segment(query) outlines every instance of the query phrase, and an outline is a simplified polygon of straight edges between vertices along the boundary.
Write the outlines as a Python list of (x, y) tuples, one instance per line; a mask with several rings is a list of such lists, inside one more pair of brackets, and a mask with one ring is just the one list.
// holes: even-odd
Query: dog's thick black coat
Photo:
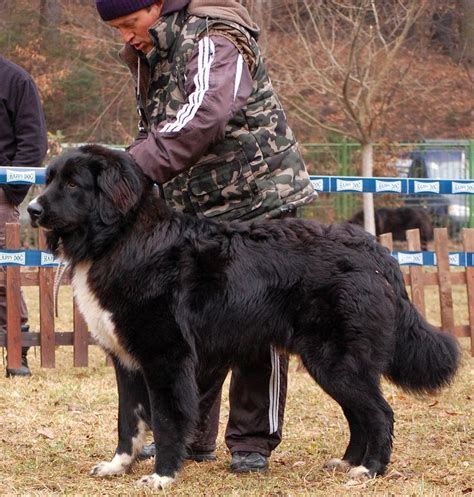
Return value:
[(33, 224), (48, 228), (50, 249), (70, 262), (76, 297), (95, 338), (114, 356), (119, 392), (119, 442), (113, 461), (96, 466), (95, 473), (101, 475), (124, 472), (136, 457), (143, 443), (142, 434), (144, 423), (152, 428), (156, 445), (155, 473), (142, 481), (158, 488), (173, 480), (191, 443), (199, 412), (199, 390), (218, 368), (227, 368), (235, 363), (255, 362), (270, 345), (299, 356), (312, 378), (340, 404), (350, 427), (350, 442), (340, 464), (362, 467), (362, 473), (369, 476), (383, 473), (389, 461), (392, 446), (393, 412), (379, 389), (382, 374), (401, 387), (416, 392), (434, 391), (449, 383), (456, 371), (460, 357), (456, 340), (449, 335), (435, 331), (410, 304), (398, 264), (376, 240), (358, 227), (350, 224), (327, 226), (299, 219), (245, 223), (221, 223), (193, 218), (170, 211), (127, 154), (91, 145), (61, 156), (48, 167), (46, 190), (28, 206)]
[[(427, 250), (427, 242), (433, 240), (434, 231), (433, 230), (433, 225), (429, 216), (426, 211), (420, 208), (404, 207), (396, 208), (381, 208), (374, 210), (375, 220), (376, 235), (387, 233), (392, 233), (394, 240), (401, 241), (406, 241), (406, 231), (412, 229), (419, 229), (421, 245), (422, 250)], [(363, 211), (358, 211), (348, 222), (362, 226), (364, 225), (364, 215)]]

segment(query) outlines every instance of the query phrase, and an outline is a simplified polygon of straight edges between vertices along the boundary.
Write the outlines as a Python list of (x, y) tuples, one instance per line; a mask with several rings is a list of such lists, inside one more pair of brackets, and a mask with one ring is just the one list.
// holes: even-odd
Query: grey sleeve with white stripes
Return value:
[(210, 145), (222, 139), (228, 122), (235, 113), (245, 106), (252, 91), (253, 81), (248, 67), (235, 45), (222, 36), (213, 35), (201, 39), (195, 49), (186, 69), (186, 83), (185, 87), (187, 99), (174, 118), (164, 122), (150, 132), (147, 138), (132, 148), (130, 153), (147, 176), (159, 183), (163, 184), (192, 166), (206, 151)]

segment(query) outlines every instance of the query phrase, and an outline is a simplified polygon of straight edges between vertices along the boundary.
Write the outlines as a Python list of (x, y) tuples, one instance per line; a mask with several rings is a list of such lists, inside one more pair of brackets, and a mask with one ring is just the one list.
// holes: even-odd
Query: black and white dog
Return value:
[(380, 380), (383, 375), (407, 390), (417, 392), (434, 391), (450, 383), (460, 361), (457, 341), (448, 334), (437, 332), (423, 319), (409, 301), (396, 259), (360, 228), (351, 224), (327, 226), (299, 219), (247, 223), (201, 220), (171, 211), (127, 154), (92, 145), (61, 155), (47, 168), (47, 185), (43, 194), (30, 203), (28, 210), (33, 224), (47, 229), (50, 250), (67, 260), (71, 267), (75, 297), (95, 339), (114, 359), (119, 391), (118, 445), (113, 460), (96, 465), (92, 472), (97, 477), (125, 473), (143, 446), (145, 429), (152, 428), (156, 449), (154, 473), (141, 479), (140, 483), (160, 489), (174, 481), (192, 438), (198, 415), (199, 391), (219, 368), (228, 368), (234, 364), (254, 363), (270, 345), (299, 356), (311, 376), (342, 408), (350, 427), (350, 442), (342, 459), (332, 459), (331, 466), (350, 471), (350, 477), (371, 477), (383, 473), (389, 461), (392, 447), (393, 412), (381, 393)]

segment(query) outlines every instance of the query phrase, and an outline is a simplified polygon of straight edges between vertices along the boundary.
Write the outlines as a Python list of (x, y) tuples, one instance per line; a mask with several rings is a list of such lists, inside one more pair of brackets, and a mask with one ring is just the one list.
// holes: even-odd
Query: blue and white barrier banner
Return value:
[(56, 267), (61, 264), (59, 261), (55, 260), (53, 255), (49, 252), (37, 250), (13, 250), (5, 249), (0, 252), (0, 266), (15, 266), (38, 267)]
[[(429, 179), (399, 178), (371, 177), (321, 176), (311, 175), (310, 178), (316, 190), (323, 193), (336, 192), (381, 193), (416, 194), (474, 194), (474, 180), (456, 179), (441, 179), (437, 180)], [(45, 168), (0, 167), (0, 184), (45, 184)]]
[(454, 179), (436, 179), (438, 180), (428, 179), (371, 177), (319, 176), (311, 175), (310, 178), (314, 187), (318, 192), (327, 193), (353, 192), (362, 193), (387, 193), (410, 194), (474, 194), (474, 180)]
[(38, 168), (16, 167), (0, 167), (0, 184), (45, 184), (45, 168)]
[[(0, 252), (0, 266), (50, 267), (56, 267), (62, 263), (55, 259), (51, 253), (45, 251), (35, 250), (9, 250), (5, 249)], [(436, 252), (427, 251), (394, 251), (391, 255), (396, 258), (401, 266), (437, 266)], [(449, 252), (449, 263), (452, 266), (465, 267), (474, 267), (474, 253), (470, 252)]]
[[(396, 258), (401, 266), (437, 266), (436, 252), (422, 251), (419, 252), (415, 251), (399, 251), (397, 252), (392, 252), (392, 256)], [(449, 252), (448, 256), (449, 258), (449, 266), (466, 267), (474, 267), (474, 253), (468, 252)]]

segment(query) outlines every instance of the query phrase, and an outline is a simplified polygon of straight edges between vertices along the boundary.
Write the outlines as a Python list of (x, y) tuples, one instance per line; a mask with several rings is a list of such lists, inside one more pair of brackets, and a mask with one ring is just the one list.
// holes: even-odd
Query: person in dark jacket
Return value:
[[(22, 68), (4, 57), (0, 53), (0, 167), (40, 167), (47, 151), (47, 135), (45, 121), (39, 95), (35, 84), (31, 76)], [(19, 184), (2, 184), (0, 190), (0, 248), (5, 248), (5, 223), (19, 221), (19, 204), (24, 200), (30, 186)], [(31, 374), (27, 361), (28, 347), (22, 347), (22, 368), (7, 368), (6, 376), (27, 376)], [(5, 289), (3, 285), (0, 289), (0, 329), (6, 331), (6, 298)], [(29, 329), (26, 304), (22, 296), (20, 305), (21, 311), (21, 330), (26, 333)], [(5, 267), (0, 267), (3, 272)]]
[[(220, 220), (280, 218), (295, 214), (297, 208), (313, 199), (315, 195), (299, 149), (271, 83), (257, 43), (259, 31), (244, 7), (235, 0), (95, 0), (100, 17), (118, 31), (125, 43), (120, 55), (135, 79), (137, 103), (140, 119), (138, 137), (127, 150), (146, 174), (161, 186), (164, 196), (173, 208), (194, 216)], [(235, 472), (264, 471), (268, 466), (268, 457), (281, 440), (287, 378), (288, 358), (270, 349), (255, 368), (233, 367), (230, 390), (230, 410), (225, 439), (232, 456), (231, 470)], [(221, 389), (228, 371), (216, 374), (214, 384), (203, 388), (200, 405), (201, 419), (193, 445), (189, 449), (188, 458), (198, 461), (214, 460), (219, 420)], [(146, 446), (142, 456), (154, 455), (154, 446)]]

